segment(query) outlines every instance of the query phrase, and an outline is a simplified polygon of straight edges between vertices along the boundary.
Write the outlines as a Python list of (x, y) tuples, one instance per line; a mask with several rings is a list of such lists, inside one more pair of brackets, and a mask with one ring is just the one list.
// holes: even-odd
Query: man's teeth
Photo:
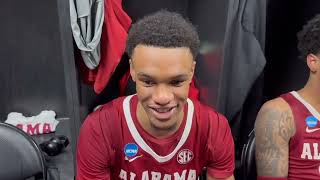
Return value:
[(168, 112), (173, 108), (162, 108), (160, 109), (153, 109), (156, 110), (158, 112), (163, 113)]

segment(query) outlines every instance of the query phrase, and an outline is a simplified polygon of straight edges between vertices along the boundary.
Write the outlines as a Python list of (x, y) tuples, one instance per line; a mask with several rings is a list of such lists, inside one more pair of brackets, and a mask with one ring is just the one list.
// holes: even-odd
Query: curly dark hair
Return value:
[(200, 42), (198, 34), (195, 27), (187, 20), (183, 18), (180, 14), (172, 12), (168, 12), (167, 10), (161, 10), (146, 16), (136, 22), (136, 23), (132, 25), (129, 31), (127, 40), (126, 49), (127, 54), (131, 57), (134, 49), (137, 45), (143, 45), (159, 47), (170, 48), (181, 47), (185, 47), (189, 48), (192, 53), (194, 60), (198, 53)]
[(307, 55), (311, 53), (316, 55), (317, 54), (320, 52), (320, 14), (318, 15), (317, 15), (313, 18), (307, 22), (308, 23), (304, 25), (302, 30), (301, 31), (297, 33), (298, 43), (298, 49), (300, 52), (300, 58), (304, 59), (305, 60), (307, 56)]

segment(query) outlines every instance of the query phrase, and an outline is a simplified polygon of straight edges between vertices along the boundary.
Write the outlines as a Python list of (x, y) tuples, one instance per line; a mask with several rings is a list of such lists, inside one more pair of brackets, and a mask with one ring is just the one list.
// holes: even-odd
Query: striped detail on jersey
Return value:
[(320, 115), (318, 111), (310, 104), (306, 101), (295, 91), (291, 91), (290, 93), (299, 101), (305, 106), (308, 110), (315, 118), (320, 119)]
[(173, 156), (175, 156), (179, 149), (183, 146), (187, 139), (189, 135), (192, 126), (192, 122), (194, 110), (194, 106), (192, 101), (189, 99), (187, 99), (188, 107), (187, 117), (186, 122), (185, 128), (180, 139), (180, 140), (174, 150), (169, 154), (165, 156), (161, 156), (159, 155), (149, 146), (147, 144), (143, 139), (136, 128), (136, 127), (131, 116), (130, 106), (130, 102), (131, 98), (135, 95), (132, 95), (125, 98), (123, 104), (123, 109), (126, 121), (127, 124), (130, 132), (133, 138), (139, 146), (142, 149), (149, 154), (157, 161), (160, 163), (163, 163), (168, 161), (172, 159)]

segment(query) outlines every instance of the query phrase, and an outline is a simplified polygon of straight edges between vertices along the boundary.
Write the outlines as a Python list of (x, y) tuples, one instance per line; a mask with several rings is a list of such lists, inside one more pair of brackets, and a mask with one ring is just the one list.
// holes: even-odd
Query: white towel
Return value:
[(11, 124), (21, 129), (30, 135), (43, 134), (48, 133), (55, 132), (57, 124), (60, 122), (55, 119), (56, 114), (54, 111), (50, 111), (44, 110), (46, 111), (42, 111), (38, 116), (25, 117), (22, 113), (12, 112), (8, 114), (7, 119), (5, 123)]

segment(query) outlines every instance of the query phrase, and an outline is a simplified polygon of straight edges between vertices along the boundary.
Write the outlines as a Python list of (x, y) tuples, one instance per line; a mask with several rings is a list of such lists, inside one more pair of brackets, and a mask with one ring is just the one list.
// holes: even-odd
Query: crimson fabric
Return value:
[(125, 95), (127, 85), (130, 78), (131, 78), (130, 71), (129, 69), (120, 80), (119, 82), (120, 96), (125, 96), (126, 94)]
[(216, 49), (206, 53), (198, 55), (197, 60), (197, 62), (195, 72), (195, 77), (197, 78), (196, 85), (198, 86), (196, 86), (199, 91), (200, 99), (200, 101), (212, 107), (217, 107), (218, 92), (220, 75), (221, 73), (220, 68), (223, 60), (222, 57), (222, 49), (220, 48), (216, 48)]
[[(290, 139), (289, 148), (289, 163), (288, 180), (299, 180), (303, 179), (314, 180), (320, 180), (320, 162), (319, 149), (320, 131), (315, 131), (307, 133), (308, 127), (306, 123), (306, 118), (312, 115), (305, 106), (290, 93), (288, 93), (281, 96), (289, 105), (292, 111), (294, 119), (296, 131), (295, 135)], [(312, 127), (312, 129), (320, 128), (319, 122), (316, 127)]]
[(190, 85), (188, 97), (192, 99), (200, 100), (199, 99), (199, 91), (196, 86), (196, 82), (195, 77), (193, 77)]
[(88, 68), (84, 68), (82, 63), (81, 71), (84, 82), (94, 85), (94, 90), (98, 95), (105, 88), (109, 81), (112, 75), (120, 61), (125, 49), (126, 43), (127, 33), (129, 28), (131, 24), (131, 20), (129, 16), (125, 12), (122, 8), (122, 0), (105, 0), (105, 16), (104, 23), (102, 31), (101, 44), (101, 60), (99, 65), (97, 69), (93, 70), (89, 70)]
[[(136, 115), (137, 101), (137, 96), (133, 96), (128, 107), (123, 107), (124, 97), (119, 98), (101, 107), (90, 115), (88, 117), (81, 128), (78, 141), (77, 154), (77, 180), (95, 180), (120, 179), (119, 176), (128, 179), (134, 178), (141, 179), (148, 177), (150, 179), (157, 178), (168, 178), (172, 179), (182, 176), (197, 179), (193, 176), (199, 176), (204, 167), (207, 167), (210, 176), (218, 178), (225, 178), (229, 177), (233, 174), (234, 166), (234, 145), (230, 129), (227, 121), (225, 117), (213, 110), (197, 101), (192, 100), (194, 105), (194, 113), (193, 115), (191, 129), (186, 141), (173, 157), (167, 161), (161, 163), (155, 158), (138, 146), (137, 153), (134, 158), (128, 159), (124, 152), (125, 146), (131, 143), (137, 144), (129, 130), (124, 114), (126, 110), (133, 119), (133, 125), (146, 143), (154, 152), (160, 155), (166, 155), (173, 151), (181, 137), (186, 125), (187, 104), (185, 108), (185, 116), (183, 122), (177, 132), (170, 136), (164, 139), (159, 139), (151, 135), (142, 128), (138, 121)], [(179, 159), (182, 152), (191, 152), (193, 158), (185, 164), (180, 164)]]
[(94, 84), (95, 79), (95, 75), (97, 71), (97, 69), (91, 70), (88, 69), (85, 64), (83, 60), (79, 49), (77, 48), (75, 48), (74, 51), (74, 55), (76, 60), (76, 64), (79, 71), (80, 77), (83, 83), (93, 86)]
[(267, 177), (259, 176), (258, 175), (257, 180), (287, 180), (287, 178), (281, 177)]

